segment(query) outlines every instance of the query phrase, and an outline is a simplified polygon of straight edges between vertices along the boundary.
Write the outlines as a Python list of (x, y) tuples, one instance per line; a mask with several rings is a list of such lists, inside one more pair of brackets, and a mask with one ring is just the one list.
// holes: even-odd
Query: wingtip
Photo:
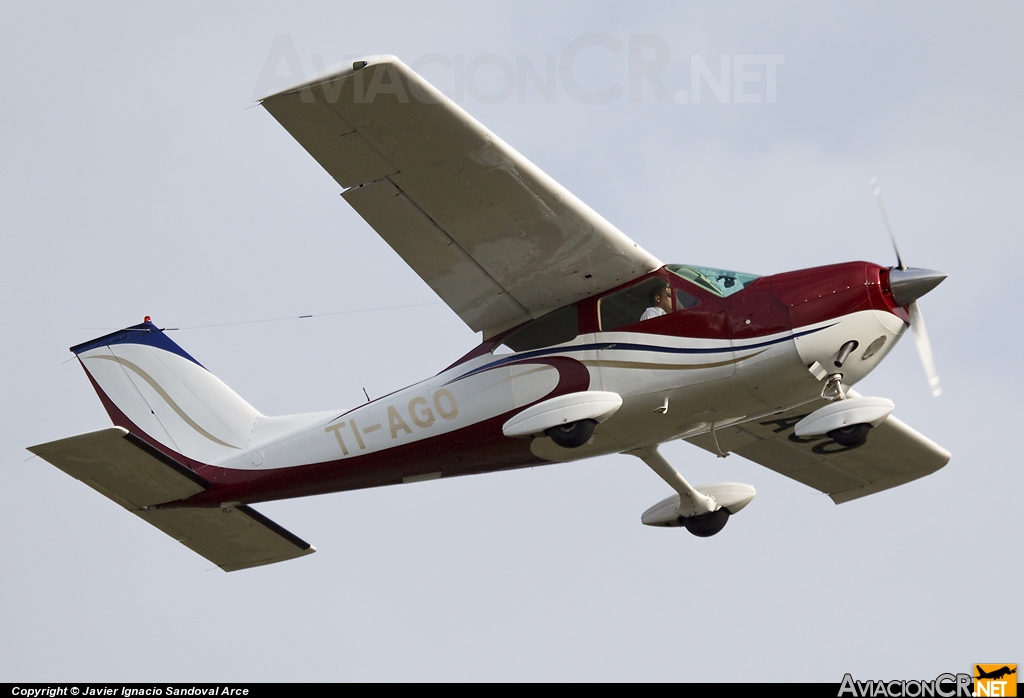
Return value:
[(262, 105), (266, 101), (282, 95), (290, 94), (309, 87), (330, 82), (353, 74), (357, 71), (375, 65), (402, 62), (396, 56), (389, 54), (379, 54), (366, 56), (334, 64), (316, 75), (270, 94), (256, 100), (256, 105)]

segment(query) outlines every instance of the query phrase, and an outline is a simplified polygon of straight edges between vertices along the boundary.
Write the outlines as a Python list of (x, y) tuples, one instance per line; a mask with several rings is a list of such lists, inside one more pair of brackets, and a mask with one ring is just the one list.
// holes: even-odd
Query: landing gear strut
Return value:
[[(887, 399), (858, 396), (849, 397), (844, 390), (842, 373), (836, 372), (829, 374), (820, 396), (831, 403), (806, 416), (795, 425), (794, 433), (799, 438), (827, 436), (837, 444), (846, 448), (855, 448), (865, 444), (872, 428), (883, 422), (894, 409), (893, 402)], [(834, 362), (835, 367), (840, 368), (858, 344), (855, 340), (850, 340), (841, 347)], [(820, 380), (826, 373), (817, 361), (809, 369)]]
[(709, 537), (721, 531), (731, 516), (739, 511), (754, 498), (755, 490), (750, 485), (735, 483), (721, 483), (694, 488), (658, 453), (657, 448), (646, 448), (628, 452), (642, 460), (678, 493), (663, 500), (645, 512), (641, 520), (645, 525), (672, 527), (684, 527), (692, 534), (699, 537)]
[(827, 400), (832, 401), (845, 400), (846, 396), (842, 385), (843, 373), (834, 373), (829, 375), (827, 380), (821, 391), (821, 397)]
[[(838, 444), (848, 448), (854, 448), (865, 444), (872, 425), (867, 423), (855, 423), (827, 431), (826, 435)], [(828, 379), (821, 393), (822, 397), (834, 402), (841, 402), (849, 399), (845, 393), (842, 385), (843, 373), (834, 373), (829, 375)], [(856, 346), (857, 342), (847, 342), (840, 351), (840, 356), (834, 363), (840, 367), (845, 359), (844, 354), (848, 356), (850, 346)]]

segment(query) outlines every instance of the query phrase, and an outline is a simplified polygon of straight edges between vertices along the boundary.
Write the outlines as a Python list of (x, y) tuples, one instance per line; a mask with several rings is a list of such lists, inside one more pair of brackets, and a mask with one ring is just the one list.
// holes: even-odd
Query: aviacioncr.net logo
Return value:
[(895, 680), (887, 681), (875, 680), (857, 681), (848, 672), (843, 678), (837, 698), (847, 697), (856, 698), (972, 698), (972, 675), (964, 673), (953, 674), (947, 673), (941, 674), (933, 680)]
[(1017, 664), (974, 664), (974, 671), (975, 687), (973, 695), (977, 697), (998, 697), (1002, 698), (1015, 697), (1017, 693)]

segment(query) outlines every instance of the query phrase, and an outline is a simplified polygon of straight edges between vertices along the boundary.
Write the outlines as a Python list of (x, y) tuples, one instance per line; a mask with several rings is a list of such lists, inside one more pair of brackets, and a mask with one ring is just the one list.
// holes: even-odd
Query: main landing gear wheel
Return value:
[(730, 512), (723, 507), (713, 512), (691, 517), (682, 518), (682, 523), (691, 534), (700, 537), (709, 537), (715, 535), (723, 529), (729, 518)]
[(827, 436), (840, 445), (846, 447), (856, 447), (864, 444), (872, 427), (866, 423), (861, 423), (839, 428), (826, 433)]
[(592, 419), (584, 419), (568, 424), (549, 428), (544, 433), (548, 436), (558, 445), (564, 448), (576, 448), (585, 445), (593, 435), (598, 422)]

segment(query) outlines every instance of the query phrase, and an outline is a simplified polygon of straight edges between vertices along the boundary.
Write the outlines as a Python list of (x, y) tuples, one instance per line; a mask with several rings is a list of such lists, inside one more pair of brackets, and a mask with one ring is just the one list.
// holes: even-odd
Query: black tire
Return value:
[(723, 507), (716, 511), (701, 515), (682, 519), (682, 523), (691, 534), (700, 537), (709, 537), (715, 535), (723, 529), (729, 518), (730, 514), (728, 510)]
[(872, 427), (866, 422), (836, 429), (827, 433), (827, 436), (840, 445), (848, 448), (860, 446), (864, 444)]
[(585, 445), (593, 435), (598, 422), (592, 419), (586, 419), (564, 425), (550, 428), (544, 432), (558, 445), (564, 448), (576, 448)]

